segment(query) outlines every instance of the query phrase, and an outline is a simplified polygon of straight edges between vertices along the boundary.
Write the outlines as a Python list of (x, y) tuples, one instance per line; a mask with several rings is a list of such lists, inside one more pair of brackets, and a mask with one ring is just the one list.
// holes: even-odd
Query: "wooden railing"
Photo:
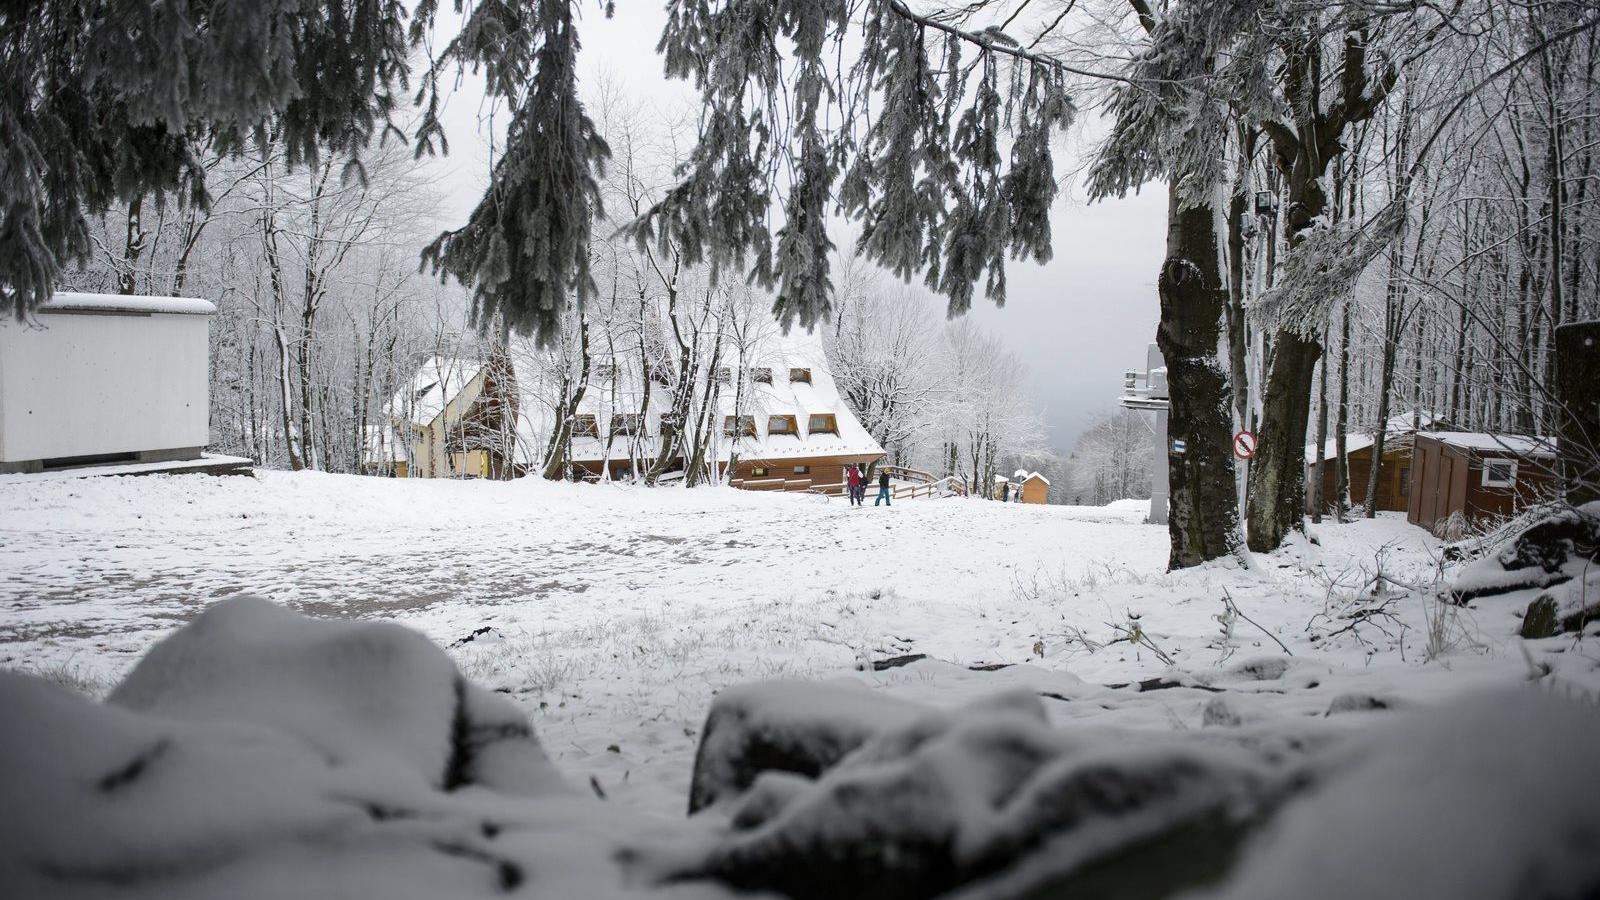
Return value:
[[(907, 499), (964, 496), (968, 493), (964, 481), (956, 477), (937, 478), (926, 473), (917, 473), (928, 477), (928, 481), (914, 481), (891, 484), (891, 499)], [(812, 486), (811, 491), (831, 496), (841, 496), (846, 493), (847, 483)], [(867, 494), (875, 497), (878, 489), (874, 483), (868, 483)], [(884, 467), (890, 469), (891, 478), (895, 476), (894, 470), (909, 471), (899, 467)]]

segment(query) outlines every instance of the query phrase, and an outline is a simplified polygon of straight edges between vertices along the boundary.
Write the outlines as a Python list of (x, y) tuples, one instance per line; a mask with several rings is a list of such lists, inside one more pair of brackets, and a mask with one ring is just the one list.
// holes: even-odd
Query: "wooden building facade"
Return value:
[(1456, 513), (1468, 524), (1510, 517), (1526, 506), (1555, 498), (1558, 486), (1555, 442), (1544, 438), (1476, 433), (1424, 432), (1416, 434), (1407, 511), (1407, 521), (1434, 532)]

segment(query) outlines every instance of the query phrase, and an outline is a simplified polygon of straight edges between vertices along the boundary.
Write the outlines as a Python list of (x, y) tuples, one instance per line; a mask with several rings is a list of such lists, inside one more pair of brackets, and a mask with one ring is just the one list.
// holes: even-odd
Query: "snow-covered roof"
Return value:
[(216, 314), (215, 304), (203, 299), (193, 298), (62, 292), (57, 292), (47, 302), (38, 308), (38, 312), (58, 312), (87, 311), (107, 313), (209, 315)]
[(435, 355), (425, 360), (408, 384), (395, 394), (386, 408), (390, 419), (405, 419), (419, 425), (428, 425), (460, 391), (475, 378), (482, 365), (475, 359)]
[[(774, 334), (760, 340), (749, 355), (747, 369), (770, 369), (770, 382), (764, 383), (743, 377), (730, 377), (719, 394), (717, 422), (711, 423), (718, 442), (717, 457), (725, 460), (735, 452), (742, 460), (755, 461), (841, 456), (882, 456), (883, 451), (841, 397), (830, 372), (819, 337), (797, 330), (789, 335)], [(638, 414), (644, 394), (637, 367), (624, 366), (615, 373), (597, 362), (578, 414), (595, 416), (599, 437), (574, 437), (571, 457), (578, 462), (596, 462), (606, 458), (608, 430), (612, 416)], [(647, 448), (659, 437), (664, 389), (656, 384), (642, 425)], [(722, 433), (725, 418), (737, 414), (753, 418), (755, 436), (733, 438)], [(619, 435), (610, 442), (610, 459), (625, 461), (633, 450), (629, 436)], [(519, 423), (519, 442), (528, 440), (541, 430), (548, 432), (548, 422), (536, 423), (529, 419)], [(770, 428), (774, 416), (793, 416), (794, 433), (773, 433)], [(811, 416), (832, 415), (835, 431), (811, 431)], [(549, 411), (536, 401), (522, 403), (523, 411), (549, 419)], [(809, 370), (809, 381), (791, 381), (790, 369)], [(516, 376), (520, 385), (533, 384), (518, 366)], [(737, 370), (737, 359), (725, 359), (723, 367)]]
[(1476, 452), (1502, 453), (1523, 456), (1555, 456), (1557, 446), (1552, 438), (1531, 436), (1465, 432), (1419, 432), (1418, 436), (1437, 440), (1446, 445)]
[[(1427, 429), (1438, 424), (1442, 421), (1432, 413), (1424, 410), (1417, 410), (1390, 416), (1384, 433), (1390, 438), (1414, 433), (1414, 422), (1422, 429)], [(1351, 431), (1346, 434), (1346, 454), (1373, 447), (1375, 441), (1375, 435), (1369, 431)], [(1325, 460), (1333, 460), (1337, 455), (1337, 438), (1328, 438), (1323, 447)], [(1315, 463), (1317, 446), (1315, 442), (1310, 442), (1305, 447), (1306, 460), (1308, 464)]]

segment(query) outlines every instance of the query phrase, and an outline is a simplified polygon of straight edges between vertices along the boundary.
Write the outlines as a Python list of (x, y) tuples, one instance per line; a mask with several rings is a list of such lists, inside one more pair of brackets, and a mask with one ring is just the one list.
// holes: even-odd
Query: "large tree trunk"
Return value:
[(1308, 424), (1312, 381), (1321, 351), (1320, 341), (1284, 329), (1277, 334), (1263, 401), (1258, 453), (1251, 467), (1247, 512), (1249, 524), (1248, 547), (1255, 552), (1268, 552), (1279, 546), (1286, 534), (1300, 524), (1303, 509), (1305, 471), (1304, 447)]
[(1238, 520), (1231, 432), (1231, 392), (1226, 370), (1218, 357), (1229, 297), (1221, 276), (1215, 212), (1209, 204), (1182, 209), (1175, 190), (1169, 187), (1168, 254), (1157, 279), (1161, 310), (1157, 341), (1167, 368), (1170, 401), (1169, 438), (1184, 442), (1184, 453), (1168, 452), (1170, 568), (1185, 568), (1230, 554), (1237, 545)]

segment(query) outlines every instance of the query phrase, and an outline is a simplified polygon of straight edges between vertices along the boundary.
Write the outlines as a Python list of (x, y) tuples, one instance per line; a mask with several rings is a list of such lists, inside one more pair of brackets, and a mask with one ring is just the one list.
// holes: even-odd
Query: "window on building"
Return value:
[(796, 416), (788, 415), (771, 415), (768, 421), (768, 433), (773, 435), (796, 434), (797, 430)]
[(730, 416), (724, 418), (724, 434), (730, 436), (754, 437), (757, 433), (754, 416)]
[(613, 380), (617, 377), (618, 368), (616, 364), (612, 363), (604, 363), (597, 366), (595, 370), (596, 377), (600, 380)]
[(810, 475), (810, 467), (807, 465), (798, 465), (794, 467), (794, 475)]
[(808, 425), (808, 432), (813, 434), (822, 433), (837, 434), (837, 428), (835, 414), (810, 414)]
[(1511, 487), (1515, 485), (1517, 469), (1517, 462), (1513, 460), (1506, 460), (1493, 459), (1484, 461), (1483, 467), (1482, 486), (1487, 487)]
[(642, 415), (636, 414), (613, 414), (611, 422), (611, 430), (612, 434), (631, 435), (638, 434), (642, 428)]
[(1410, 471), (1409, 467), (1401, 467), (1399, 470), (1399, 495), (1402, 497), (1409, 497), (1410, 477)]
[(732, 375), (731, 368), (726, 366), (716, 368), (716, 379), (719, 384), (730, 384)]
[(770, 368), (764, 367), (751, 369), (753, 382), (764, 384), (772, 384), (772, 372)]
[(573, 431), (574, 436), (598, 437), (597, 421), (595, 415), (589, 414), (579, 414), (574, 416)]
[(803, 383), (810, 384), (812, 380), (811, 375), (811, 370), (808, 368), (790, 368), (790, 383)]
[(768, 476), (770, 473), (770, 469), (765, 466), (753, 466), (750, 471), (750, 476), (756, 478)]

